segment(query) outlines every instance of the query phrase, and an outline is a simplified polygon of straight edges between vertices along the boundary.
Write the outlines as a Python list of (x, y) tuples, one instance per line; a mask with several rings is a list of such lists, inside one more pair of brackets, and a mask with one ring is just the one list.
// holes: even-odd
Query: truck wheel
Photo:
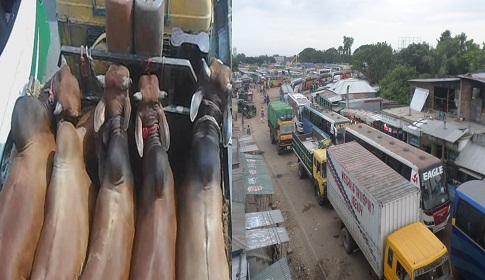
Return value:
[(275, 137), (270, 136), (271, 138), (271, 144), (275, 144), (276, 142), (277, 141), (273, 138)]
[(7, 180), (8, 176), (10, 172), (11, 164), (12, 160), (16, 153), (15, 145), (11, 139), (10, 134), (7, 139), (1, 159), (0, 166), (0, 192), (3, 188), (3, 187)]
[(299, 178), (303, 179), (307, 177), (307, 175), (306, 170), (305, 170), (302, 162), (299, 162), (298, 165), (298, 172)]
[(345, 251), (349, 254), (350, 254), (356, 249), (356, 245), (354, 240), (347, 228), (344, 226), (342, 229), (341, 233), (342, 233), (343, 244)]
[(282, 150), (278, 145), (277, 148), (277, 153), (279, 156), (280, 154), (281, 156)]
[(317, 182), (315, 185), (314, 183), (315, 189), (315, 190), (317, 201), (320, 206), (323, 206), (324, 204), (324, 200), (325, 202), (324, 198), (322, 198), (318, 184)]

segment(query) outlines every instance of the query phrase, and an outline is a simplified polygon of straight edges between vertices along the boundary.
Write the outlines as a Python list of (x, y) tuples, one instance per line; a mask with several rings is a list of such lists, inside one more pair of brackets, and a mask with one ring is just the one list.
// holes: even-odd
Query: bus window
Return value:
[(400, 174), (405, 178), (408, 180), (410, 180), (411, 174), (412, 169), (408, 166), (403, 164), (401, 170)]
[(481, 227), (480, 223), (482, 223), (484, 218), (482, 213), (481, 213), (464, 200), (460, 200), (458, 204), (456, 220), (456, 226), (464, 232), (468, 236), (474, 241), (478, 242), (480, 232), (479, 231)]

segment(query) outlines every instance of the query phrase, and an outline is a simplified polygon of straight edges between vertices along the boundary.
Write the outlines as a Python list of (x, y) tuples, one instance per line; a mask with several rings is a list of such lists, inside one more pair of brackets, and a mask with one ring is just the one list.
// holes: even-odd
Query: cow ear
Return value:
[(144, 146), (143, 139), (143, 131), (142, 122), (140, 117), (137, 113), (135, 128), (135, 137), (137, 149), (139, 154), (142, 159), (143, 156), (143, 150)]
[(131, 105), (130, 100), (128, 96), (128, 94), (125, 99), (124, 111), (123, 128), (126, 132), (128, 128), (131, 115)]
[(190, 112), (190, 116), (191, 122), (193, 122), (197, 116), (200, 105), (203, 99), (203, 95), (201, 90), (198, 90), (197, 92), (193, 94), (191, 102)]
[(167, 122), (163, 108), (158, 110), (159, 131), (159, 134), (162, 145), (164, 147), (165, 151), (168, 151), (170, 146), (170, 135), (168, 122)]
[(96, 133), (97, 133), (104, 122), (105, 120), (105, 106), (104, 99), (101, 99), (98, 103), (95, 109), (94, 120), (94, 129)]
[(223, 114), (223, 122), (222, 133), (223, 147), (226, 148), (231, 142), (232, 144), (232, 115), (228, 112), (230, 112), (229, 103), (226, 109)]
[(98, 81), (101, 86), (101, 87), (105, 88), (105, 76), (103, 75), (99, 75), (97, 76), (96, 77), (97, 81)]

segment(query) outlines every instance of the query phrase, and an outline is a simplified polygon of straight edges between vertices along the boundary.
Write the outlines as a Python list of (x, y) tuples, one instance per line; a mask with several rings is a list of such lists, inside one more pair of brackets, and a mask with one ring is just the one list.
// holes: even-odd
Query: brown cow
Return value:
[(176, 211), (175, 206), (174, 183), (172, 172), (169, 164), (167, 152), (170, 139), (168, 124), (160, 100), (165, 97), (166, 93), (159, 90), (157, 75), (144, 75), (139, 79), (140, 91), (134, 94), (135, 100), (139, 102), (135, 137), (139, 154), (143, 161), (143, 184), (138, 197), (137, 204), (136, 231), (131, 264), (130, 279), (175, 279)]
[(231, 135), (226, 133), (231, 130), (230, 117), (228, 110), (228, 94), (231, 71), (217, 59), (207, 71), (211, 82), (204, 83), (199, 91), (194, 94), (191, 106), (191, 121), (195, 120), (192, 144), (186, 181), (177, 191), (177, 219), (178, 223), (177, 238), (177, 279), (230, 279), (229, 269), (226, 257), (222, 215), (223, 198), (221, 176), (220, 143), (227, 145)]
[(65, 122), (59, 125), (56, 136), (56, 150), (53, 169), (50, 184), (47, 192), (45, 221), (42, 230), (36, 252), (32, 270), (31, 279), (76, 279), (80, 276), (86, 255), (89, 236), (89, 197), (92, 185), (86, 170), (83, 155), (83, 142), (86, 129), (82, 128), (76, 129), (71, 123)]
[(101, 187), (98, 193), (95, 210), (93, 224), (91, 229), (87, 262), (80, 279), (129, 279), (130, 263), (134, 234), (133, 175), (131, 169), (128, 148), (127, 130), (130, 118), (131, 108), (128, 92), (131, 84), (128, 68), (118, 65), (110, 65), (104, 79), (105, 87), (104, 96), (96, 107), (94, 121), (95, 132), (99, 132), (100, 143), (98, 153)]
[(81, 95), (76, 78), (72, 75), (68, 66), (64, 65), (45, 86), (44, 91), (39, 98), (28, 96), (19, 97), (16, 101), (12, 116), (11, 135), (18, 153), (13, 159), (9, 176), (4, 188), (0, 194), (0, 279), (26, 279), (30, 277), (36, 248), (44, 220), (44, 204), (52, 170), (55, 147), (55, 119), (62, 120), (69, 120), (76, 122), (81, 113)]

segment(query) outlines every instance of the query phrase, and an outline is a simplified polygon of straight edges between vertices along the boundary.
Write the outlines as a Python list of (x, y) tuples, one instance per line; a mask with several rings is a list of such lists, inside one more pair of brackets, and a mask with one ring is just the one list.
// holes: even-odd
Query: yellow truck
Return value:
[(341, 234), (345, 251), (349, 254), (359, 248), (371, 266), (372, 270), (379, 279), (396, 280), (452, 279), (452, 273), (449, 256), (445, 245), (427, 228), (420, 221), (420, 189), (414, 186), (402, 176), (356, 142), (344, 143), (327, 148), (328, 199), (341, 220)]
[(326, 157), (326, 148), (331, 145), (331, 139), (327, 139), (314, 129), (313, 129), (311, 133), (298, 135), (294, 133), (292, 138), (293, 142), (293, 150), (298, 159), (298, 174), (301, 179), (310, 176), (315, 190), (315, 194), (319, 205), (323, 205), (327, 199)]

